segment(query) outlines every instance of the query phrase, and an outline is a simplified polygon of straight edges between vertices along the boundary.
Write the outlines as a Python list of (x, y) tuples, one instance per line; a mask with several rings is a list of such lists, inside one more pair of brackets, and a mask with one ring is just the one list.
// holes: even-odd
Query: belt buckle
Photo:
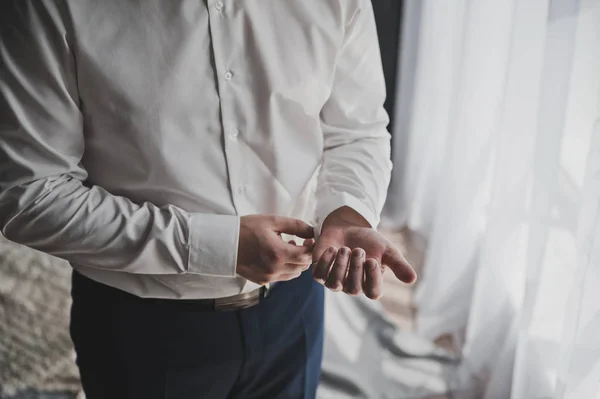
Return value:
[(254, 306), (258, 304), (262, 296), (262, 291), (256, 290), (255, 291), (247, 293), (236, 295), (231, 297), (223, 298), (219, 298), (214, 300), (214, 310), (221, 312), (231, 311), (248, 308)]

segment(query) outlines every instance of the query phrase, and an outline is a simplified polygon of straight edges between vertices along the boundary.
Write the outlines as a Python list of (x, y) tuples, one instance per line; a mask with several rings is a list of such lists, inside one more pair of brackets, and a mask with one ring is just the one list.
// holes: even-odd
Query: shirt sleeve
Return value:
[(69, 19), (62, 7), (64, 2), (38, 0), (34, 1), (3, 1), (0, 17), (0, 228), (4, 236), (10, 240), (58, 257), (81, 266), (139, 274), (180, 274), (187, 273), (231, 277), (235, 276), (239, 227), (239, 218), (234, 216), (190, 213), (176, 206), (156, 206), (150, 203), (135, 203), (124, 197), (112, 195), (101, 187), (85, 184), (87, 174), (81, 163), (85, 147), (82, 114), (80, 110), (75, 62), (70, 46), (72, 38), (66, 23)]
[(321, 111), (321, 120), (324, 137), (324, 155), (317, 188), (316, 219), (316, 233), (319, 234), (324, 220), (331, 212), (343, 206), (349, 206), (359, 213), (375, 228), (379, 223), (381, 211), (383, 207), (390, 179), (392, 166), (391, 161), (390, 135), (387, 130), (389, 118), (383, 106), (386, 94), (384, 77), (373, 10), (370, 1), (360, 1), (361, 5), (354, 13), (347, 26), (345, 40), (338, 57), (331, 95)]

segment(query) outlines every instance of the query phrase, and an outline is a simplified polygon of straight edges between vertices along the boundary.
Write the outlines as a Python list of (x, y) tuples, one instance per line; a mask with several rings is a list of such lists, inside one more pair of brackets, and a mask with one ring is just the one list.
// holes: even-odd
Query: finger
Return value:
[[(333, 245), (322, 240), (318, 240), (315, 244), (312, 251), (313, 255), (313, 263), (317, 263), (328, 248), (333, 247)], [(337, 252), (337, 247), (336, 249), (336, 254)]]
[(314, 239), (307, 239), (303, 242), (302, 246), (308, 248), (309, 250), (312, 254), (314, 259), (315, 241)]
[(266, 255), (266, 261), (278, 265), (291, 264), (302, 265), (311, 263), (312, 257), (312, 253), (311, 248), (295, 245), (282, 240), (276, 235), (274, 234), (268, 238), (267, 246), (270, 247)]
[(416, 272), (414, 270), (406, 260), (399, 250), (393, 247), (388, 247), (382, 259), (382, 263), (386, 266), (389, 267), (398, 279), (408, 284), (411, 284), (415, 282), (417, 278)]
[(363, 274), (363, 265), (365, 261), (365, 251), (361, 248), (355, 248), (352, 252), (352, 256), (350, 261), (350, 265), (348, 270), (348, 274), (344, 283), (344, 292), (350, 295), (355, 296), (360, 294), (364, 291), (362, 289), (364, 272)]
[(256, 272), (256, 269), (247, 266), (241, 265), (239, 265), (237, 270), (238, 274), (242, 276), (248, 280), (253, 282), (259, 285), (263, 285), (265, 281), (263, 280), (265, 280), (264, 276)]
[(381, 298), (383, 291), (383, 277), (381, 268), (378, 261), (376, 259), (370, 258), (365, 262), (364, 266), (365, 274), (365, 278), (364, 291), (367, 297), (371, 299), (377, 299)]
[(305, 271), (309, 269), (311, 265), (311, 263), (307, 262), (305, 263), (300, 263), (302, 264), (296, 263), (287, 263), (284, 265), (288, 268), (283, 272), (286, 273), (300, 273)]
[(313, 227), (298, 219), (285, 217), (280, 217), (276, 216), (273, 220), (273, 228), (276, 232), (281, 233), (297, 236), (303, 238), (314, 238), (314, 231)]
[(351, 250), (347, 247), (342, 247), (338, 252), (334, 263), (331, 269), (325, 285), (333, 291), (337, 292), (342, 290), (343, 286), (343, 282), (345, 279), (348, 268), (350, 257)]
[(311, 248), (313, 248), (315, 244), (315, 240), (312, 238), (304, 240), (303, 245), (304, 246)]
[(337, 253), (337, 249), (333, 247), (330, 247), (324, 251), (324, 252), (317, 262), (313, 269), (313, 278), (321, 284), (324, 284), (327, 279), (329, 272), (331, 266), (334, 260)]
[(279, 250), (284, 261), (284, 263), (301, 264), (310, 264), (312, 259), (312, 248), (307, 247), (303, 246), (298, 246), (290, 244), (284, 244), (283, 248), (277, 249)]

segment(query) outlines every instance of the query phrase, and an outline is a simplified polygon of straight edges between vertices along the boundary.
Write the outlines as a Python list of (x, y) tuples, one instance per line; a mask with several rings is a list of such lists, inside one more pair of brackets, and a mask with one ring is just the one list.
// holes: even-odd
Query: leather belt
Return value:
[(258, 305), (262, 299), (266, 298), (268, 294), (268, 288), (264, 286), (253, 291), (232, 296), (214, 299), (158, 299), (150, 298), (142, 299), (146, 302), (151, 301), (157, 301), (160, 305), (168, 307), (170, 306), (181, 309), (188, 308), (192, 310), (224, 312), (248, 308)]
[(261, 299), (266, 298), (268, 294), (268, 288), (264, 286), (260, 288), (250, 292), (223, 298), (219, 298), (210, 300), (205, 300), (212, 302), (212, 306), (215, 311), (230, 311), (247, 308), (257, 305)]
[(251, 307), (259, 304), (261, 300), (267, 297), (269, 290), (265, 285), (253, 291), (228, 297), (213, 299), (174, 299), (152, 298), (142, 298), (110, 286), (102, 284), (90, 279), (74, 270), (73, 273), (73, 297), (84, 297), (103, 304), (112, 303), (130, 302), (146, 305), (177, 309), (188, 309), (192, 311), (209, 311), (224, 312), (237, 310)]

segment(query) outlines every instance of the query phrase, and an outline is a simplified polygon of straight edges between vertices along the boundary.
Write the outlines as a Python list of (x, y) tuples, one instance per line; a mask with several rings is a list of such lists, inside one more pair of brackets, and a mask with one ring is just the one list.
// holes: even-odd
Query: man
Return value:
[[(390, 175), (388, 119), (383, 107), (385, 92), (372, 9), (369, 0), (5, 0), (0, 7), (0, 226), (7, 239), (68, 260), (74, 268), (71, 333), (87, 398), (314, 398), (319, 376), (323, 334), (323, 288), (311, 278), (334, 290), (380, 298), (383, 267), (389, 267), (403, 282), (412, 283), (416, 275), (395, 247), (375, 231)], [(302, 244), (281, 239), (289, 235), (307, 240)]]

